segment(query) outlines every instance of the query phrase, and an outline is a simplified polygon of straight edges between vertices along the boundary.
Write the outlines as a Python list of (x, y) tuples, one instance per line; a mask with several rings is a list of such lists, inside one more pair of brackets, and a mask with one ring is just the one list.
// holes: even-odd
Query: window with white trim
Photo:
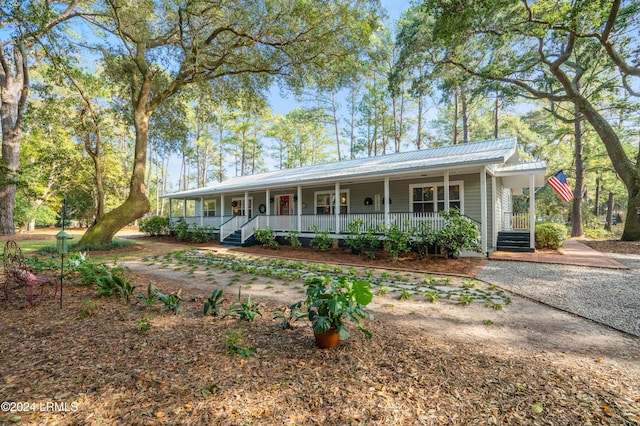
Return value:
[[(439, 183), (417, 184), (410, 185), (411, 211), (415, 213), (430, 212), (439, 212), (445, 210), (445, 188), (444, 183), (440, 182)], [(457, 208), (463, 213), (463, 181), (456, 181), (449, 184), (449, 208)]]
[[(335, 191), (322, 191), (320, 192), (315, 192), (315, 211), (317, 215), (330, 214), (335, 214)], [(348, 214), (349, 208), (349, 190), (340, 190), (340, 214)]]
[(216, 200), (212, 199), (205, 199), (203, 203), (203, 216), (208, 217), (215, 217), (216, 215), (216, 208), (217, 204)]

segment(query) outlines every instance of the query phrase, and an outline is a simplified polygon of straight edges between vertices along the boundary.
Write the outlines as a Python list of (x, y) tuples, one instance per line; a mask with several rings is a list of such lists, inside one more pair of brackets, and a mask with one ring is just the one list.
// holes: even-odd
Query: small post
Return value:
[(61, 215), (62, 219), (62, 230), (56, 234), (56, 245), (57, 251), (61, 256), (61, 264), (60, 287), (60, 308), (62, 308), (63, 292), (64, 263), (64, 254), (68, 254), (68, 241), (71, 237), (64, 230), (65, 223), (66, 219), (66, 199), (63, 199), (63, 203)]

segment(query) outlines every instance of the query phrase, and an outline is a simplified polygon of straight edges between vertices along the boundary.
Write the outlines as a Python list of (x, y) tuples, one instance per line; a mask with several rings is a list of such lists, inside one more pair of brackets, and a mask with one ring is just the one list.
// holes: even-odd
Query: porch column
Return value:
[(535, 188), (535, 177), (532, 173), (529, 176), (529, 190), (530, 194), (529, 201), (529, 216), (530, 248), (535, 250)]
[(185, 218), (186, 216), (186, 199), (181, 200), (183, 201), (182, 212), (182, 217)]
[(297, 200), (298, 198), (297, 205), (297, 228), (298, 232), (302, 232), (302, 187), (298, 185), (297, 190)]
[(390, 225), (390, 209), (389, 204), (390, 206), (389, 199), (390, 201), (389, 188), (389, 177), (385, 177), (384, 180), (384, 194), (383, 198), (384, 210), (384, 220), (385, 228), (388, 228)]
[(220, 208), (221, 226), (223, 222), (224, 224), (224, 207), (225, 209), (224, 202), (224, 195), (222, 194), (220, 194)]
[[(447, 213), (449, 210), (450, 203), (449, 196), (449, 171), (445, 171), (444, 174), (444, 209)], [(437, 193), (436, 196), (437, 198)]]
[(246, 191), (244, 193), (244, 203), (245, 217), (245, 221), (248, 222), (249, 220), (249, 193), (250, 192)]
[(204, 197), (201, 197), (200, 202), (200, 224), (201, 227), (204, 227)]
[(335, 221), (335, 231), (336, 233), (340, 233), (340, 216), (339, 218), (340, 212), (341, 203), (340, 196), (340, 183), (336, 181), (335, 186), (335, 201), (334, 205)]
[(270, 217), (269, 219), (270, 213), (270, 190), (268, 189), (266, 189), (266, 193), (265, 197), (266, 197), (265, 201), (266, 209), (266, 213), (267, 219), (266, 219), (268, 229), (270, 226)]
[(491, 196), (492, 206), (492, 240), (491, 245), (495, 248), (497, 244), (498, 221), (497, 208), (497, 202), (496, 181), (496, 177), (491, 175), (492, 192)]
[(172, 204), (173, 199), (169, 198), (169, 218), (171, 218), (173, 217), (173, 213)]
[(486, 170), (484, 166), (481, 171), (480, 177), (481, 219), (481, 242), (483, 253), (487, 253), (487, 189)]

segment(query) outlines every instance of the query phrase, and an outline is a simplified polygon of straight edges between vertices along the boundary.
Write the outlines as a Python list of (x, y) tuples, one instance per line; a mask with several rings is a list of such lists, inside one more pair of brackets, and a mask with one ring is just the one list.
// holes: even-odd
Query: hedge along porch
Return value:
[(519, 162), (515, 137), (458, 145), (281, 170), (233, 178), (209, 187), (169, 194), (171, 219), (184, 218), (187, 222), (216, 229), (221, 242), (234, 240), (242, 244), (247, 242), (256, 229), (270, 228), (280, 234), (292, 231), (313, 235), (314, 230), (329, 231), (334, 238), (342, 238), (348, 233), (348, 225), (355, 220), (362, 220), (366, 227), (395, 224), (404, 229), (429, 221), (436, 230), (445, 223), (438, 212), (455, 207), (464, 215), (477, 222), (481, 230), (483, 251), (496, 249), (499, 231), (514, 230), (530, 236), (529, 248), (536, 247), (530, 223), (535, 223), (535, 190), (530, 191), (529, 212), (526, 216), (512, 214), (512, 195), (522, 192), (523, 187), (533, 188), (544, 185), (545, 166), (543, 162)]

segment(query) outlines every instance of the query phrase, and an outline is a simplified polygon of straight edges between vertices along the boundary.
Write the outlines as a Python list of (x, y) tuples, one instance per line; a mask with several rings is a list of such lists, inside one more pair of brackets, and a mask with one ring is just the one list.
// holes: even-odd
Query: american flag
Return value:
[(548, 179), (547, 183), (554, 189), (565, 202), (567, 202), (573, 199), (573, 194), (568, 184), (565, 176), (562, 170), (561, 170), (555, 174), (555, 175)]

